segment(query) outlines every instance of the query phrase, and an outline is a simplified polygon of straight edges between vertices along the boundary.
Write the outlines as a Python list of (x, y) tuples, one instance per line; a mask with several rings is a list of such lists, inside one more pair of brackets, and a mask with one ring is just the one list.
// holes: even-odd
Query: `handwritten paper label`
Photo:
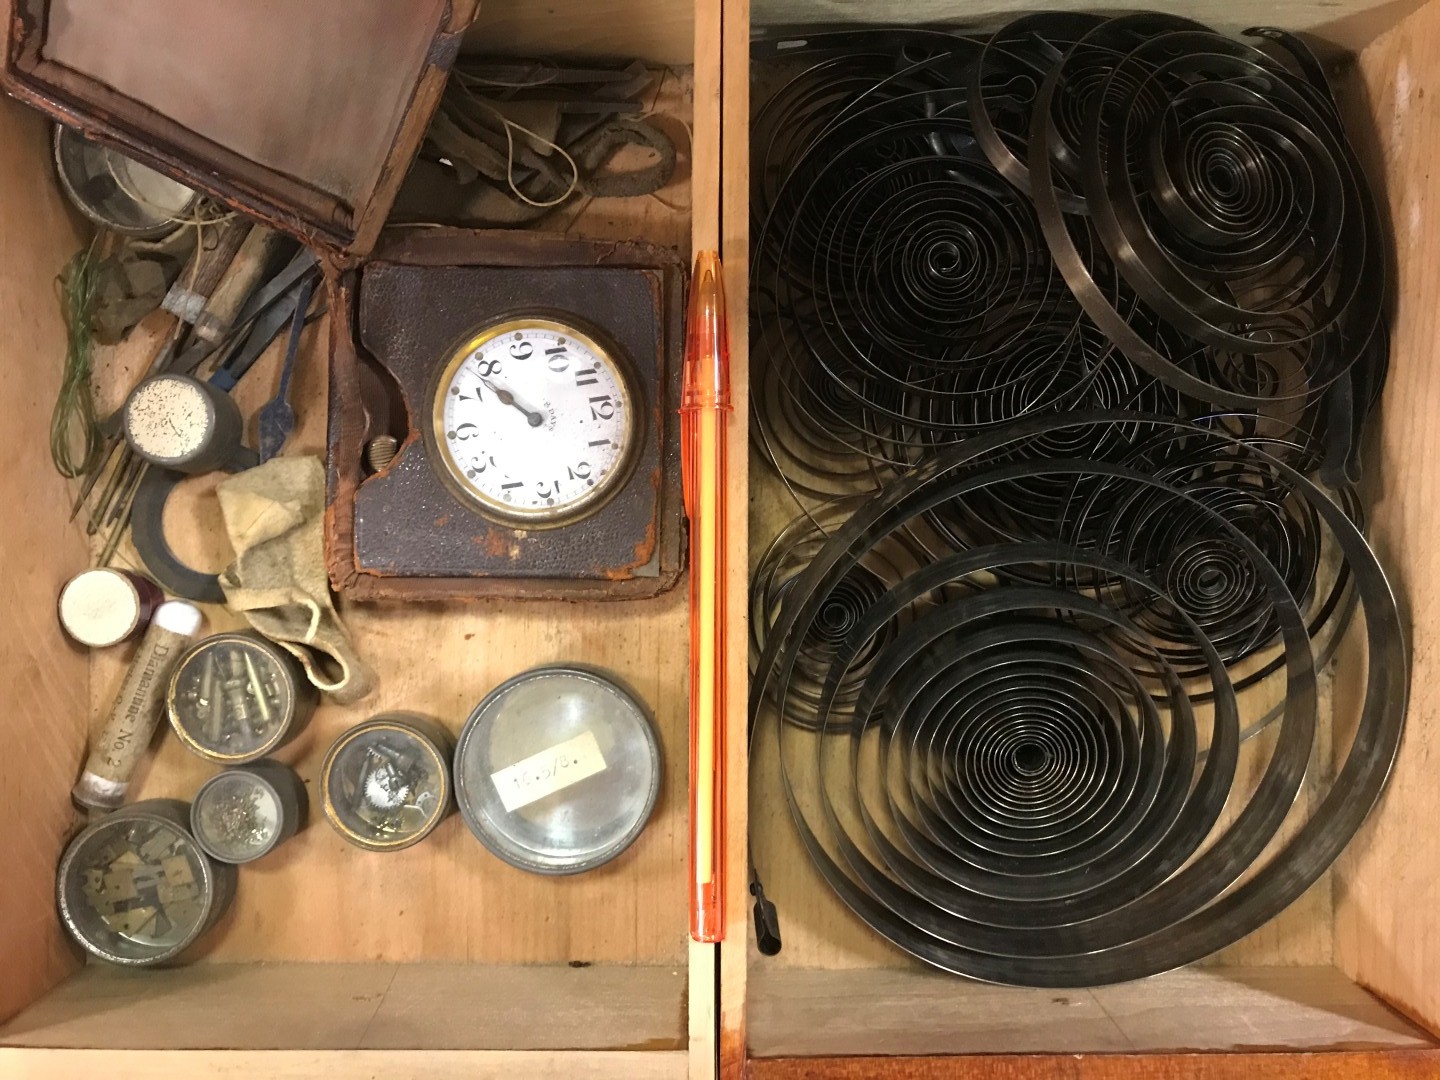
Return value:
[(492, 774), (491, 778), (506, 810), (511, 812), (605, 770), (607, 766), (593, 732), (587, 730), (583, 734), (530, 756)]

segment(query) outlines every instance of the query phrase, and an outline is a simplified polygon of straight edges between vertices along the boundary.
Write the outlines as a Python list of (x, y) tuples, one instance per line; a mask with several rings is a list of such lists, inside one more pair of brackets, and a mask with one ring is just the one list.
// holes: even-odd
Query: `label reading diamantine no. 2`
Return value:
[(607, 767), (594, 733), (588, 730), (580, 735), (530, 756), (492, 774), (491, 778), (506, 810), (512, 812), (586, 778), (604, 771)]

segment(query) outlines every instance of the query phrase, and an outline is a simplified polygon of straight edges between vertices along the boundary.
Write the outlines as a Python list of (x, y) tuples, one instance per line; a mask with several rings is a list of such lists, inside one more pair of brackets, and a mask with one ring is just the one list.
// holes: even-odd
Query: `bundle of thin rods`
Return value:
[[(986, 39), (919, 30), (835, 32), (757, 42), (773, 85), (753, 121), (752, 399), (754, 439), (802, 510), (762, 556), (752, 580), (752, 726), (779, 757), (783, 789), (803, 845), (831, 888), (876, 931), (935, 966), (978, 979), (1071, 987), (1140, 977), (1203, 957), (1271, 919), (1324, 872), (1375, 805), (1398, 747), (1408, 686), (1407, 654), (1390, 586), (1365, 540), (1357, 480), (1362, 424), (1384, 385), (1386, 236), (1319, 63), (1296, 37), (1264, 29), (1247, 45), (1170, 15), (1030, 15)], [(1350, 624), (1363, 625), (1368, 685), (1348, 755), (1326, 784), (1320, 682)], [(1307, 779), (1325, 789), (1304, 807), (1296, 799)]]

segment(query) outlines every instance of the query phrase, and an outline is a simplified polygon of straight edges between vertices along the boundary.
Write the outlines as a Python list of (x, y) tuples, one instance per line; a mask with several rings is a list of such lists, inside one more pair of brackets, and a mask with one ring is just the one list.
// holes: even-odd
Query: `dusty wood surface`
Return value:
[(1230, 33), (1240, 33), (1258, 23), (1294, 30), (1313, 31), (1355, 49), (1419, 5), (1423, 0), (1277, 0), (1259, 11), (1225, 0), (1190, 0), (1184, 3), (1159, 5), (1141, 0), (1126, 0), (1100, 6), (1077, 0), (1041, 5), (1024, 0), (989, 0), (964, 6), (952, 0), (885, 0), (859, 5), (843, 0), (756, 0), (753, 19), (758, 26), (855, 24), (944, 24), (991, 29), (1012, 18), (1038, 10), (1063, 10), (1120, 12), (1127, 10), (1160, 10), (1194, 19)]
[(413, 1080), (570, 1080), (679, 1080), (686, 1075), (686, 1055), (682, 1052), (560, 1052), (420, 1050), (282, 1051), (141, 1051), (0, 1049), (0, 1074), (11, 1080), (62, 1080), (103, 1075), (109, 1080), (188, 1080), (200, 1074), (212, 1080), (364, 1080), (395, 1076)]
[(479, 53), (498, 51), (529, 56), (638, 57), (654, 63), (687, 64), (698, 54), (699, 27), (705, 24), (698, 7), (678, 2), (657, 4), (650, 0), (554, 0), (540, 5), (522, 0), (485, 0), (464, 44), (464, 50)]
[(155, 972), (129, 972), (98, 966), (85, 969), (0, 1029), (0, 1046), (180, 1050), (220, 1047), (241, 1050), (311, 1050), (435, 1048), (489, 1050), (675, 1050), (684, 1048), (686, 973), (678, 967), (560, 966), (497, 967), (449, 964), (206, 964)]
[(49, 456), (49, 424), (65, 356), (65, 336), (55, 278), (83, 241), (51, 174), (49, 123), (13, 101), (0, 98), (0, 290), (5, 312), (0, 318), (0, 401), (6, 417), (6, 461), (0, 480), (7, 521), (0, 530), (0, 675), (7, 690), (4, 725), (8, 751), (0, 756), (0, 814), (9, 823), (3, 888), (0, 892), (0, 946), (6, 974), (0, 978), (0, 1020), (8, 1016), (70, 971), (73, 961), (54, 914), (54, 864), (73, 819), (68, 794), (84, 754), (87, 667), (84, 653), (63, 637), (54, 611), (64, 580), (87, 565), (83, 537), (67, 522), (71, 490), (55, 471)]
[(1179, 971), (1140, 982), (1091, 990), (1054, 991), (982, 986), (932, 972), (767, 970), (762, 965), (750, 973), (749, 1049), (755, 1057), (975, 1054), (1096, 1053), (1275, 1050), (1289, 1048), (1340, 1050), (1431, 1047), (1436, 1043), (1333, 968), (1245, 968)]
[(885, 1058), (811, 1058), (759, 1059), (752, 1062), (747, 1075), (754, 1080), (1041, 1080), (1233, 1080), (1419, 1080), (1440, 1075), (1440, 1054), (1435, 1051), (1285, 1054), (1227, 1054), (992, 1056)]
[[(720, 103), (722, 76), (720, 30), (725, 4), (720, 0), (696, 0), (693, 6), (694, 96), (692, 139), (695, 181), (691, 186), (691, 267), (694, 252), (716, 249), (719, 243), (721, 186), (722, 130)], [(719, 969), (722, 946), (689, 940), (689, 1080), (714, 1080), (717, 1068)], [(738, 601), (733, 586), (727, 596), (730, 611), (743, 607), (743, 577)], [(743, 719), (743, 707), (732, 700), (728, 711), (733, 725), (737, 712)], [(686, 634), (688, 639), (688, 580), (676, 591), (685, 594)], [(743, 681), (744, 672), (732, 663), (729, 677)], [(687, 700), (684, 706), (687, 733), (689, 720)], [(743, 550), (743, 540), (736, 540), (737, 550)], [(677, 767), (688, 769), (688, 760)], [(686, 910), (688, 931), (688, 888)], [(740, 439), (744, 439), (742, 421)]]

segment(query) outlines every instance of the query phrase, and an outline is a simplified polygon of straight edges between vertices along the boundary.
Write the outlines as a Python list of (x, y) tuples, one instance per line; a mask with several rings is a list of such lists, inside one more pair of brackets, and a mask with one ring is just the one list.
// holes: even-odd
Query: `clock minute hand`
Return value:
[(480, 381), (493, 392), (502, 404), (514, 407), (525, 415), (530, 426), (535, 427), (541, 426), (545, 420), (542, 413), (528, 408), (517, 400), (513, 393), (482, 376)]

